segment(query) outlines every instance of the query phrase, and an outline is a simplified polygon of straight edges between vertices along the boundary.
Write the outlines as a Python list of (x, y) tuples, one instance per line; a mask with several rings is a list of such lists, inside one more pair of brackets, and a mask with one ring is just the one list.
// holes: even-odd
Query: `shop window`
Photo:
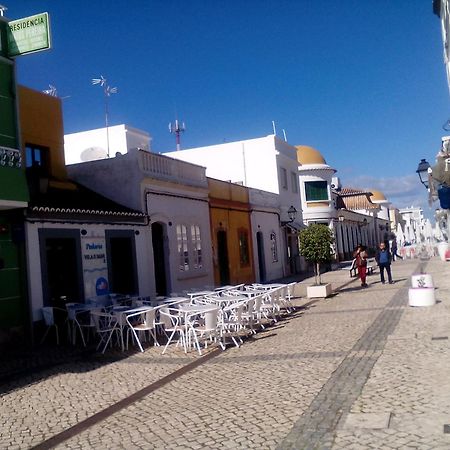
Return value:
[(238, 230), (239, 258), (240, 256), (240, 267), (245, 267), (250, 265), (249, 247), (248, 230), (243, 228), (242, 228)]
[(177, 225), (176, 229), (177, 237), (177, 247), (179, 262), (179, 271), (189, 271), (189, 260), (188, 243), (187, 226), (182, 224), (181, 225)]
[(194, 269), (198, 269), (202, 268), (202, 251), (201, 240), (200, 229), (199, 225), (191, 225), (191, 239), (193, 251), (193, 265)]
[(312, 181), (310, 182), (305, 182), (305, 191), (306, 201), (328, 201), (328, 186), (326, 181)]

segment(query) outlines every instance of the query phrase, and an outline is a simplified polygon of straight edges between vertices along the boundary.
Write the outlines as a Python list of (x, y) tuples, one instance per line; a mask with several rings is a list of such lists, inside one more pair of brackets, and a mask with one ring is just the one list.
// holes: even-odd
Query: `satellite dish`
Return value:
[(90, 147), (88, 148), (87, 148), (81, 152), (80, 157), (81, 161), (85, 162), (90, 161), (102, 159), (106, 159), (107, 157), (107, 150), (101, 147)]

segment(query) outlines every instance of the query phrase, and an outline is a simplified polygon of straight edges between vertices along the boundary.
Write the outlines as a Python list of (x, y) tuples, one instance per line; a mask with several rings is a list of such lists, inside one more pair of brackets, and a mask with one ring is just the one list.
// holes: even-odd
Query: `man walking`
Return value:
[(392, 284), (394, 283), (392, 279), (391, 270), (391, 255), (387, 248), (385, 243), (381, 242), (377, 250), (376, 255), (376, 261), (379, 267), (380, 271), (380, 275), (382, 284), (385, 284), (384, 270), (386, 270), (388, 278), (389, 283)]

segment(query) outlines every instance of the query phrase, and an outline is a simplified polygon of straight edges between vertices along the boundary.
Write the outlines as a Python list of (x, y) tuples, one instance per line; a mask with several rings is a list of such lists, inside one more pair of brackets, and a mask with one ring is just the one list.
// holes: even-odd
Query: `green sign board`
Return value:
[(49, 17), (47, 12), (21, 19), (10, 21), (8, 23), (8, 56), (11, 57), (48, 49), (51, 47)]

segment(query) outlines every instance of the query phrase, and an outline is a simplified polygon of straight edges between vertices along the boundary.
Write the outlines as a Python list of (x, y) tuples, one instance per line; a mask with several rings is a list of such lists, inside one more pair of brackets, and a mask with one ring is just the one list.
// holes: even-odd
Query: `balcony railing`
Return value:
[(205, 168), (193, 164), (178, 160), (159, 154), (141, 150), (139, 153), (140, 155), (141, 167), (143, 171), (147, 176), (155, 178), (188, 184), (196, 186), (207, 187)]
[(22, 168), (22, 160), (21, 153), (19, 150), (7, 147), (0, 146), (0, 167)]

